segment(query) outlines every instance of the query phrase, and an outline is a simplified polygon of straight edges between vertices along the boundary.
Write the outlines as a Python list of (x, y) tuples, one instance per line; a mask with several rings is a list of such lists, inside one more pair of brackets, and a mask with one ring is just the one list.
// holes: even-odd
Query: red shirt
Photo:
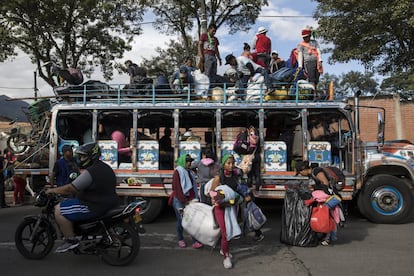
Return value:
[(204, 33), (200, 35), (200, 40), (203, 44), (203, 54), (213, 55), (213, 57), (216, 53), (219, 43), (218, 39), (214, 36), (211, 36), (210, 34), (210, 38), (208, 33)]
[(255, 48), (257, 53), (266, 53), (270, 54), (271, 52), (271, 40), (264, 34), (260, 34), (256, 35), (257, 38)]

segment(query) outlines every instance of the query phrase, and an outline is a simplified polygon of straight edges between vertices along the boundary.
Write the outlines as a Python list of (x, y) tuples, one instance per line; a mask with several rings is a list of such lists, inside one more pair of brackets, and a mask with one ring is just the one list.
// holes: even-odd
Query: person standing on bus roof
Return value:
[(299, 43), (297, 47), (298, 53), (298, 69), (304, 69), (305, 76), (306, 76), (309, 82), (313, 84), (315, 91), (319, 80), (320, 74), (324, 73), (323, 72), (321, 52), (318, 44), (316, 40), (311, 39), (312, 31), (309, 27), (302, 30), (302, 35), (303, 41)]
[(200, 58), (202, 64), (204, 64), (204, 68), (200, 68), (204, 74), (208, 76), (210, 80), (214, 78), (217, 74), (217, 60), (219, 61), (219, 65), (222, 66), (222, 61), (219, 50), (218, 45), (219, 47), (219, 40), (215, 36), (217, 29), (216, 25), (214, 23), (210, 23), (208, 27), (207, 33), (201, 34), (198, 45), (198, 55)]
[(267, 36), (266, 35), (268, 30), (264, 27), (259, 27), (257, 33), (254, 38), (252, 43), (252, 47), (255, 51), (255, 53), (257, 56), (257, 63), (262, 66), (266, 69), (270, 68), (269, 67), (271, 48), (271, 39)]

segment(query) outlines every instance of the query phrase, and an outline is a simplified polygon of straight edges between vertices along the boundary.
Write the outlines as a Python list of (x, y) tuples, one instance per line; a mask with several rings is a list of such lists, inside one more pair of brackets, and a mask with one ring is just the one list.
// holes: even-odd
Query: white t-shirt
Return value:
[(249, 63), (251, 63), (255, 71), (259, 68), (264, 68), (247, 57), (245, 56), (240, 56), (236, 58), (237, 62), (237, 70), (241, 72), (245, 75), (250, 75), (250, 71), (246, 65)]

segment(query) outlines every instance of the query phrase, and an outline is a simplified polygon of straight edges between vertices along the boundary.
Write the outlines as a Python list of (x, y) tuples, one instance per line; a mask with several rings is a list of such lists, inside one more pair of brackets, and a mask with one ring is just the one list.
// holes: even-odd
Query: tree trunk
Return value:
[(206, 5), (205, 0), (200, 0), (200, 5), (201, 29), (201, 34), (207, 32), (207, 20)]

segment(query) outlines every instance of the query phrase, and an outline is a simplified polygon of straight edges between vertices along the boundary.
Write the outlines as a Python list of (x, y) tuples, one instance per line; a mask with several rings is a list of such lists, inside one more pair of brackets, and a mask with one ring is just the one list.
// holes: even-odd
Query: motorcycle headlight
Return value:
[(47, 202), (47, 196), (45, 192), (40, 192), (36, 197), (35, 202), (35, 206), (42, 207), (46, 206)]

